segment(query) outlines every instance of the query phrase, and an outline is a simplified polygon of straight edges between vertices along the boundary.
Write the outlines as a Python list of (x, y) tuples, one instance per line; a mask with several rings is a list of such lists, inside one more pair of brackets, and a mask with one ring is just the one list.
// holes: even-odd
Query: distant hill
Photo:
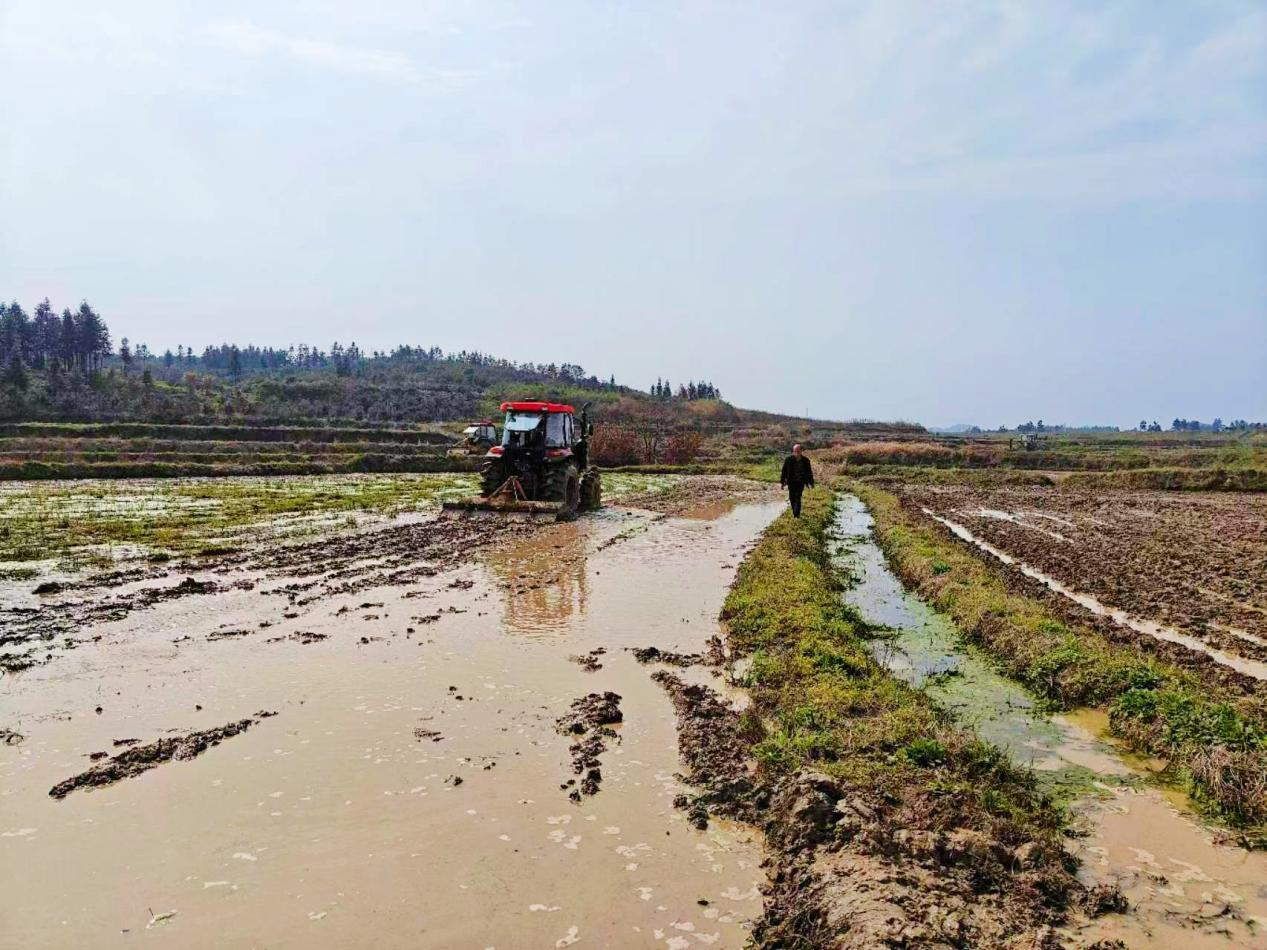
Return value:
[(159, 355), (123, 336), (115, 347), (106, 321), (86, 303), (58, 315), (46, 299), (28, 314), (17, 302), (0, 307), (0, 422), (70, 422), (381, 427), (460, 422), (496, 415), (502, 399), (522, 398), (595, 404), (596, 415), (611, 423), (639, 422), (717, 432), (746, 428), (795, 428), (798, 437), (829, 440), (835, 431), (922, 433), (915, 424), (818, 421), (737, 408), (723, 399), (717, 387), (701, 378), (673, 384), (660, 378), (646, 391), (588, 373), (579, 364), (518, 362), (475, 351), (447, 353), (438, 348), (404, 344), (387, 351), (364, 352), (355, 344), (333, 343), (328, 350), (306, 344), (280, 348), (228, 343), (204, 347), (200, 354), (183, 345)]

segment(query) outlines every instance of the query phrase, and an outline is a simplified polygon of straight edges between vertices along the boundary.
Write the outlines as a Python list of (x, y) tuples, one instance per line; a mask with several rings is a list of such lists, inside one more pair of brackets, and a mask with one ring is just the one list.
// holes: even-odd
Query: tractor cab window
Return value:
[(561, 413), (552, 413), (547, 415), (546, 434), (546, 443), (549, 448), (562, 448), (570, 445), (569, 433), (567, 423), (571, 417)]
[(507, 415), (503, 432), (502, 445), (509, 447), (541, 448), (545, 441), (545, 418), (542, 413), (530, 412), (521, 412), (510, 410)]

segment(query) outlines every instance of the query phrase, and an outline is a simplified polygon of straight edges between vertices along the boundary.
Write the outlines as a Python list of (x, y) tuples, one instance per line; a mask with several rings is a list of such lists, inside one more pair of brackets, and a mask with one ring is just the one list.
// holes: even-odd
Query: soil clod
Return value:
[(594, 672), (602, 668), (602, 664), (599, 660), (599, 657), (605, 654), (606, 650), (602, 647), (598, 647), (586, 654), (576, 655), (569, 656), (569, 660), (577, 664), (584, 670), (588, 672)]
[(619, 734), (609, 727), (624, 721), (620, 706), (621, 696), (609, 691), (602, 693), (592, 693), (573, 701), (570, 712), (557, 720), (556, 728), (562, 735), (580, 736), (569, 748), (572, 758), (572, 767), (575, 774), (582, 776), (580, 783), (569, 794), (569, 798), (578, 803), (584, 796), (596, 795), (602, 780), (600, 757), (607, 747), (607, 740), (619, 741)]
[(212, 729), (192, 732), (182, 736), (163, 738), (148, 744), (133, 747), (86, 771), (61, 782), (51, 788), (48, 794), (59, 801), (77, 789), (105, 786), (142, 773), (171, 760), (188, 760), (196, 757), (227, 738), (240, 734), (263, 719), (277, 714), (262, 711), (256, 715)]

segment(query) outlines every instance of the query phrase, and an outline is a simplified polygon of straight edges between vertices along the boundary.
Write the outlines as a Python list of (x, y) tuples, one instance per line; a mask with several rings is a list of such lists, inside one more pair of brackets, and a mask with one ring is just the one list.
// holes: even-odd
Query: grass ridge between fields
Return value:
[[(923, 694), (892, 677), (874, 660), (866, 646), (866, 626), (844, 599), (829, 560), (828, 535), (834, 520), (835, 495), (821, 488), (808, 491), (800, 520), (785, 513), (772, 523), (740, 566), (722, 612), (733, 654), (753, 659), (747, 678), (752, 700), (742, 733), (750, 737), (761, 784), (774, 789), (810, 774), (826, 776), (842, 798), (864, 803), (856, 811), (875, 817), (874, 827), (847, 840), (831, 836), (818, 848), (836, 849), (831, 859), (802, 853), (779, 856), (765, 919), (755, 932), (761, 946), (835, 946), (831, 906), (799, 908), (797, 895), (831, 894), (833, 885), (822, 883), (823, 868), (858, 868), (858, 861), (874, 860), (927, 877), (920, 887), (940, 889), (923, 903), (963, 900), (974, 906), (973, 933), (956, 933), (953, 938), (989, 946), (1011, 927), (1030, 928), (1057, 921), (1082, 893), (1061, 842), (1067, 815), (1039, 789), (1032, 771), (1013, 765), (1003, 752), (956, 725)], [(790, 835), (803, 852), (805, 840), (783, 828), (777, 807), (766, 834), (776, 847)], [(904, 907), (916, 919), (923, 908)]]

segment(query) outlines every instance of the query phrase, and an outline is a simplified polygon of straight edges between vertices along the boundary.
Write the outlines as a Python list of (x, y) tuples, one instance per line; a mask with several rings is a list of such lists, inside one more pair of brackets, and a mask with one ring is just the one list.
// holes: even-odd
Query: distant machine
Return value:
[(491, 420), (483, 420), (466, 426), (462, 431), (462, 440), (450, 454), (461, 455), (472, 455), (482, 453), (499, 442), (498, 434), (496, 426)]

